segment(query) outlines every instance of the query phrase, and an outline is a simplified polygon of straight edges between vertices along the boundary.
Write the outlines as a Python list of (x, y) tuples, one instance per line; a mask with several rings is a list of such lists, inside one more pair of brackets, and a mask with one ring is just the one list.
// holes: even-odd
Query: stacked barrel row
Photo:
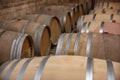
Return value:
[[(86, 80), (101, 80), (101, 78), (104, 80), (120, 80), (120, 71), (119, 73), (120, 61), (119, 49), (120, 47), (120, 17), (119, 13), (120, 3), (105, 1), (83, 0), (77, 1), (80, 3), (66, 3), (71, 1), (62, 0), (62, 3), (45, 5), (45, 6), (42, 5), (36, 12), (5, 22), (0, 30), (0, 80)], [(51, 56), (50, 52), (52, 47), (56, 48), (55, 56)], [(71, 56), (75, 54), (77, 56)], [(39, 57), (43, 55), (45, 57)], [(101, 7), (102, 4), (102, 9)]]
[(104, 1), (106, 2), (100, 2), (96, 3), (94, 10), (92, 10), (88, 13), (90, 14), (80, 16), (78, 19), (77, 23), (76, 28), (77, 33), (66, 33), (62, 34), (60, 38), (59, 39), (56, 52), (57, 55), (76, 55), (92, 57), (103, 59), (109, 59), (113, 61), (120, 62), (119, 58), (120, 56), (120, 52), (119, 50), (120, 46), (119, 41), (120, 43), (120, 14), (118, 12), (120, 8), (120, 3), (114, 2), (108, 2)]
[[(1, 39), (0, 50), (1, 50), (0, 55), (0, 64), (1, 64), (8, 60), (24, 58), (36, 56), (42, 56), (49, 55), (52, 47), (56, 47), (58, 43), (58, 40), (62, 32), (63, 33), (69, 33), (75, 31), (75, 27), (77, 23), (77, 20), (79, 16), (85, 14), (85, 10), (87, 10), (86, 6), (82, 4), (76, 4), (78, 3), (71, 4), (73, 3), (67, 3), (61, 4), (57, 3), (59, 4), (51, 4), (44, 6), (44, 3), (43, 5), (39, 5), (40, 7), (41, 8), (37, 11), (31, 14), (26, 14), (28, 15), (23, 16), (7, 21), (3, 23), (0, 30), (1, 30), (0, 41)], [(24, 3), (26, 3), (26, 1), (21, 1), (23, 2), (17, 1), (18, 2), (13, 4)], [(8, 44), (8, 47), (4, 46), (1, 44)], [(15, 58), (10, 58), (13, 56)], [(13, 5), (7, 4), (11, 6)], [(21, 48), (25, 48), (24, 50)], [(10, 40), (10, 41), (8, 40), (9, 38)], [(3, 56), (4, 53), (4, 58)], [(22, 39), (22, 43), (21, 41)], [(26, 56), (25, 54), (26, 52)], [(4, 48), (6, 49), (3, 49)]]

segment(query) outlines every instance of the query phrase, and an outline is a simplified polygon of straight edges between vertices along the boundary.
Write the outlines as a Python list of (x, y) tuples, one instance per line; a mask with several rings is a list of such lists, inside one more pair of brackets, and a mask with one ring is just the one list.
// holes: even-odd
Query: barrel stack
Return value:
[(120, 0), (21, 0), (23, 1), (15, 0), (1, 0), (0, 3), (0, 61), (0, 80), (102, 80), (120, 80), (120, 23)]

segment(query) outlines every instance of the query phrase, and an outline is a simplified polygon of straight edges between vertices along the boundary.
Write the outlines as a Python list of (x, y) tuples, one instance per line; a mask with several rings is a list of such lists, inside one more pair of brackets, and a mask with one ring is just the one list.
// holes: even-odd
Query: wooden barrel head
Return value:
[(0, 38), (0, 49), (1, 53), (0, 51), (1, 58), (0, 56), (1, 61), (0, 59), (0, 64), (1, 64), (6, 61), (9, 60), (17, 59), (26, 58), (34, 56), (34, 48), (33, 41), (31, 37), (32, 36), (26, 35), (28, 34), (23, 34), (15, 32), (9, 31), (5, 31), (7, 32), (4, 32)]

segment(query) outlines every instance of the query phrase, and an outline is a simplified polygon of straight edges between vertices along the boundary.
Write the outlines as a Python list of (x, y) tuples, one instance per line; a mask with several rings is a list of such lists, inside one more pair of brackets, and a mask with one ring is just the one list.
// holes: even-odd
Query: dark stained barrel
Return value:
[(81, 33), (87, 33), (91, 32), (96, 33), (102, 33), (111, 34), (120, 35), (120, 24), (118, 23), (104, 22), (92, 21), (94, 22), (90, 22), (82, 23), (84, 24), (80, 27), (81, 26), (77, 27), (77, 31)]
[(100, 9), (102, 8), (90, 11), (89, 15), (90, 14), (111, 14), (120, 15), (120, 9), (107, 9), (109, 8), (103, 9), (104, 8)]
[(86, 33), (82, 34), (78, 33), (79, 34), (72, 33), (70, 34), (62, 34), (60, 38), (59, 37), (58, 47), (57, 45), (56, 55), (73, 55), (88, 56), (101, 59), (107, 59), (105, 60), (109, 59), (113, 61), (120, 62), (120, 57), (119, 59), (120, 55), (119, 55), (120, 53), (120, 43), (119, 45), (120, 41), (120, 36), (109, 34), (99, 34), (95, 33), (97, 34), (93, 33), (95, 34), (91, 33), (87, 34)]
[(80, 27), (82, 26), (84, 22), (90, 22), (94, 21), (98, 22), (96, 21), (100, 22), (104, 21), (105, 22), (109, 22), (120, 23), (120, 16), (119, 15), (109, 14), (88, 14), (90, 15), (86, 15), (79, 17), (77, 24), (77, 27), (81, 26)]

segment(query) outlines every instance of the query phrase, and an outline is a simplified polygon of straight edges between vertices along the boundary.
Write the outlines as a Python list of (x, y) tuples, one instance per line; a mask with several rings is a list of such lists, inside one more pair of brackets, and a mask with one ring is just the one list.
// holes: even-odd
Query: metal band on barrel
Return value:
[(34, 21), (37, 22), (37, 21), (41, 14), (38, 14)]
[(56, 55), (60, 55), (61, 53), (62, 45), (64, 40), (65, 34), (65, 33), (61, 35), (58, 41), (58, 45), (56, 51)]
[(88, 35), (87, 44), (86, 52), (86, 56), (89, 57), (90, 55), (90, 50), (92, 41), (92, 37), (93, 33), (90, 32)]
[(30, 21), (28, 21), (23, 25), (22, 30), (22, 31), (20, 32), (25, 33), (25, 30), (28, 25)]
[(114, 21), (113, 20), (114, 14), (111, 14), (110, 18), (110, 22)]
[(108, 80), (115, 80), (114, 70), (113, 67), (113, 63), (109, 60), (107, 60), (107, 68), (108, 76)]
[(79, 45), (78, 47), (80, 41), (80, 37), (81, 33), (77, 33), (76, 39), (74, 47), (74, 55), (78, 55), (78, 49)]
[(90, 32), (89, 28), (90, 29), (91, 22), (89, 22), (86, 30), (86, 33), (89, 33)]
[(78, 18), (77, 25), (77, 32), (79, 32), (79, 29), (81, 26), (80, 22), (82, 17), (81, 16)]
[(43, 70), (44, 70), (45, 65), (50, 57), (51, 56), (46, 56), (42, 61), (38, 68), (38, 70), (35, 75), (34, 80), (41, 80)]
[(94, 14), (92, 20), (93, 22), (96, 16), (96, 14)]
[(84, 22), (85, 16), (82, 16), (82, 25)]
[(16, 51), (16, 42), (21, 33), (18, 33), (13, 41), (10, 54), (10, 60), (11, 60), (15, 59)]
[(68, 54), (69, 48), (70, 46), (73, 33), (70, 33), (67, 40), (66, 47), (64, 53), (66, 56)]
[(103, 33), (104, 31), (104, 22), (101, 22), (99, 33)]
[(4, 78), (4, 80), (9, 80), (9, 78), (14, 69), (19, 62), (21, 60), (16, 60), (10, 67), (7, 73)]
[[(22, 57), (18, 55), (20, 54), (21, 54), (21, 53), (22, 44), (21, 44), (22, 38), (25, 36), (23, 35), (25, 34), (21, 33), (16, 42), (16, 50), (15, 48), (16, 52), (15, 59), (20, 59)], [(19, 47), (20, 45), (21, 45), (21, 47)]]
[(85, 28), (87, 23), (85, 21), (82, 25), (81, 29), (81, 33), (84, 33), (85, 32)]
[(1, 75), (5, 68), (9, 65), (10, 61), (7, 61), (7, 62), (0, 66), (0, 75)]
[(86, 75), (86, 80), (93, 80), (93, 64), (94, 66), (93, 58), (88, 58), (87, 62)]
[(22, 52), (22, 48), (25, 38), (29, 35), (27, 34), (23, 34), (23, 35), (20, 40), (18, 44), (17, 53), (16, 52), (17, 56), (16, 55), (17, 59), (21, 59), (21, 52), (22, 54), (21, 50)]
[[(35, 38), (41, 38), (42, 36), (42, 34), (46, 26), (47, 25), (42, 25), (42, 27), (39, 27), (37, 34), (37, 37)], [(37, 39), (36, 42), (37, 53), (35, 53), (39, 56), (41, 56), (40, 48), (41, 40), (42, 39)]]
[(27, 67), (28, 66), (32, 59), (30, 58), (31, 59), (27, 59), (26, 61), (23, 65), (18, 75), (16, 80), (22, 80), (24, 73)]

